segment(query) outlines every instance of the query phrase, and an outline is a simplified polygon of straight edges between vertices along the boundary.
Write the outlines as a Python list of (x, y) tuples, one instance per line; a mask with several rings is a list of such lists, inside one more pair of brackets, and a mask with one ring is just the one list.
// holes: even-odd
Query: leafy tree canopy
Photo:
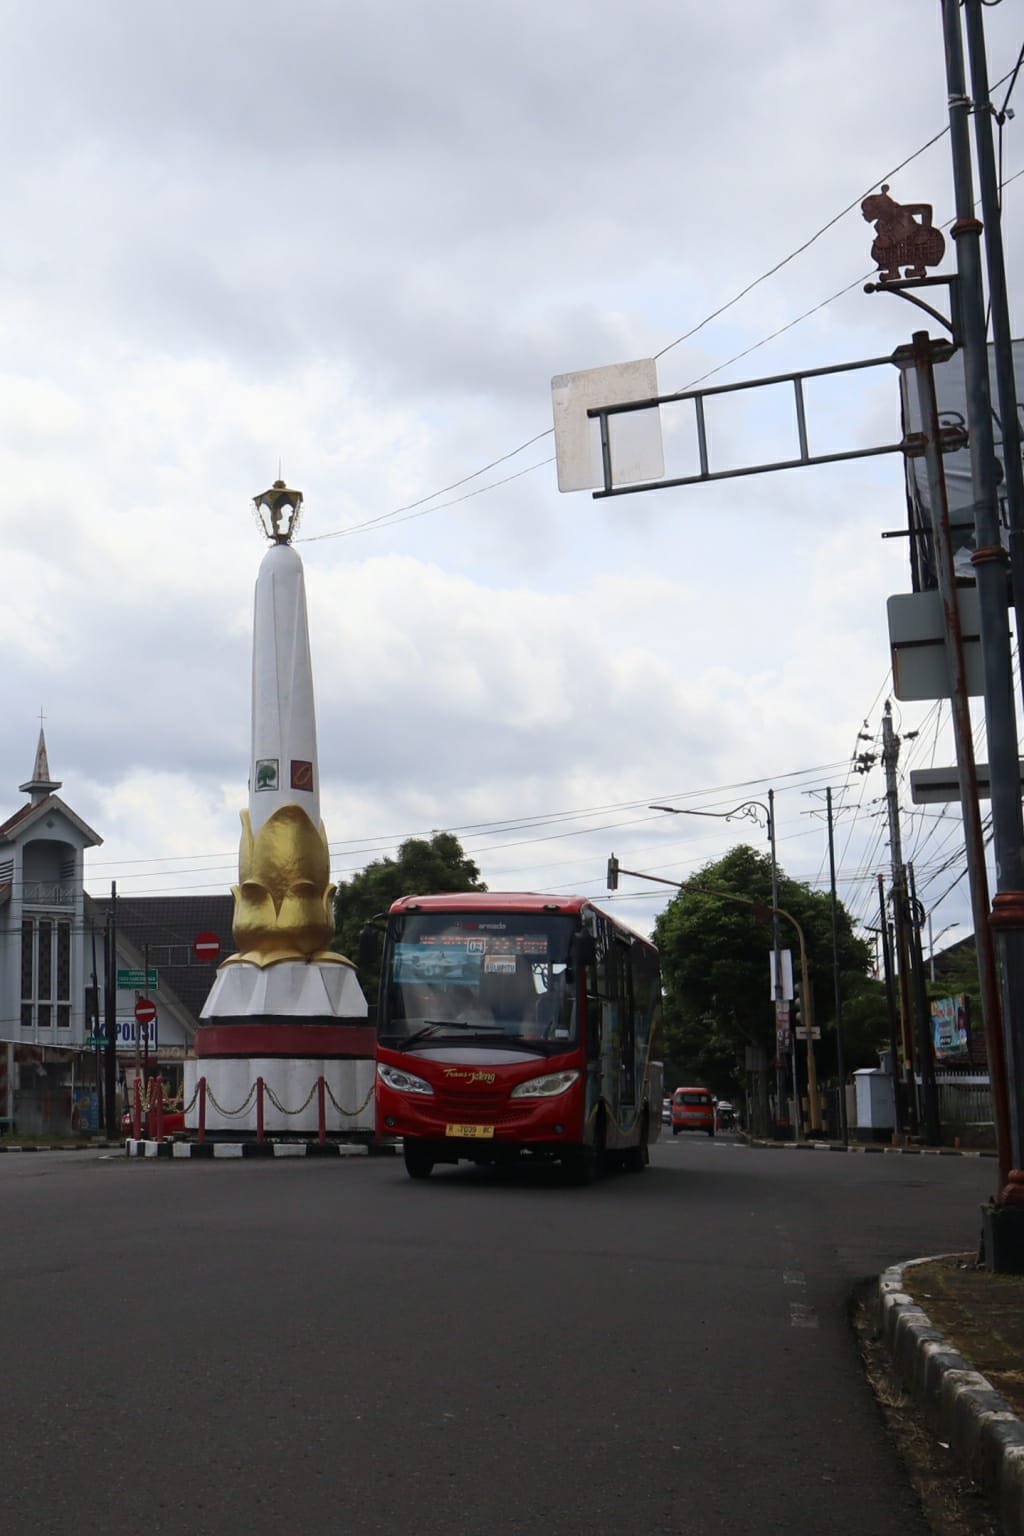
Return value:
[[(658, 918), (653, 935), (660, 951), (665, 991), (664, 1055), (674, 1081), (687, 1074), (723, 1095), (734, 1091), (741, 1081), (747, 1045), (764, 1047), (769, 1063), (775, 1058), (775, 1029), (769, 970), (773, 940), (771, 860), (745, 844), (701, 869)], [(834, 1002), (831, 898), (779, 871), (779, 905), (804, 931), (815, 1020), (824, 1030), (819, 1055), (819, 1078), (834, 1072)], [(844, 1044), (847, 1067), (877, 1063), (875, 1047), (886, 1043), (885, 989), (869, 980), (870, 946), (854, 934), (849, 915), (840, 903), (837, 920), (841, 993), (844, 1003)], [(780, 919), (780, 948), (792, 950), (795, 980), (800, 976), (798, 933), (792, 922)], [(846, 1000), (855, 1001), (847, 1031)]]
[[(335, 934), (330, 947), (354, 960), (358, 958), (360, 933), (363, 927), (400, 897), (414, 894), (423, 895), (486, 889), (477, 866), (465, 853), (457, 837), (442, 831), (428, 839), (409, 839), (400, 846), (397, 858), (386, 857), (374, 861), (349, 881), (339, 884), (334, 903)], [(366, 995), (371, 999), (376, 995), (377, 975), (361, 969), (360, 980)]]

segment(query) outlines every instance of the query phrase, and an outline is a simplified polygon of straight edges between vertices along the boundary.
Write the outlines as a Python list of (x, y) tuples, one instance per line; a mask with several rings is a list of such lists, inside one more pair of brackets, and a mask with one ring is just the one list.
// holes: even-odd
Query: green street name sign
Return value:
[(145, 972), (141, 969), (117, 969), (117, 989), (122, 990), (142, 989), (148, 991), (158, 988), (158, 972), (156, 968), (149, 968), (147, 981)]

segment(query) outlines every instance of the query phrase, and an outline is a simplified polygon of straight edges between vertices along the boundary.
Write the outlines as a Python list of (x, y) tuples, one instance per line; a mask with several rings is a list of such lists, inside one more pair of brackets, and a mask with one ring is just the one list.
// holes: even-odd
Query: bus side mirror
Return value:
[(580, 930), (574, 935), (570, 955), (570, 965), (586, 968), (591, 967), (596, 961), (596, 943), (593, 935), (588, 930)]

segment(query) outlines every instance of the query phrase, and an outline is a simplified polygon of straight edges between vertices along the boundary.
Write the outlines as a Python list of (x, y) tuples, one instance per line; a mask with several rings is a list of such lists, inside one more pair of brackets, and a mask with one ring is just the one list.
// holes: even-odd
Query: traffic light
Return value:
[(610, 892), (618, 889), (619, 862), (613, 853), (608, 859), (607, 870), (607, 888)]
[(799, 1029), (802, 1025), (802, 1009), (801, 986), (801, 982), (795, 982), (793, 989), (794, 993), (792, 1007), (792, 1018), (794, 1030)]

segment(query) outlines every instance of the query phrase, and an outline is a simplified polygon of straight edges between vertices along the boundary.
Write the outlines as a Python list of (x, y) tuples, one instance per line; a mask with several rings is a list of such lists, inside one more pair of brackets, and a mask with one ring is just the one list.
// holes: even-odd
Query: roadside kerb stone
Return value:
[(868, 1154), (897, 1156), (997, 1158), (997, 1151), (984, 1148), (973, 1148), (897, 1146), (874, 1142), (812, 1141), (808, 1140), (794, 1141), (761, 1140), (741, 1132), (737, 1138), (737, 1144), (762, 1149), (800, 1151), (821, 1151), (840, 1152), (862, 1155)]
[(878, 1332), (888, 1350), (898, 1379), (923, 1411), (933, 1433), (949, 1447), (967, 1472), (984, 1488), (997, 1505), (1006, 1536), (1024, 1536), (1024, 1424), (986, 1378), (969, 1364), (933, 1326), (926, 1313), (904, 1288), (906, 1270), (950, 1256), (942, 1255), (910, 1261), (886, 1270), (877, 1282), (876, 1317)]

